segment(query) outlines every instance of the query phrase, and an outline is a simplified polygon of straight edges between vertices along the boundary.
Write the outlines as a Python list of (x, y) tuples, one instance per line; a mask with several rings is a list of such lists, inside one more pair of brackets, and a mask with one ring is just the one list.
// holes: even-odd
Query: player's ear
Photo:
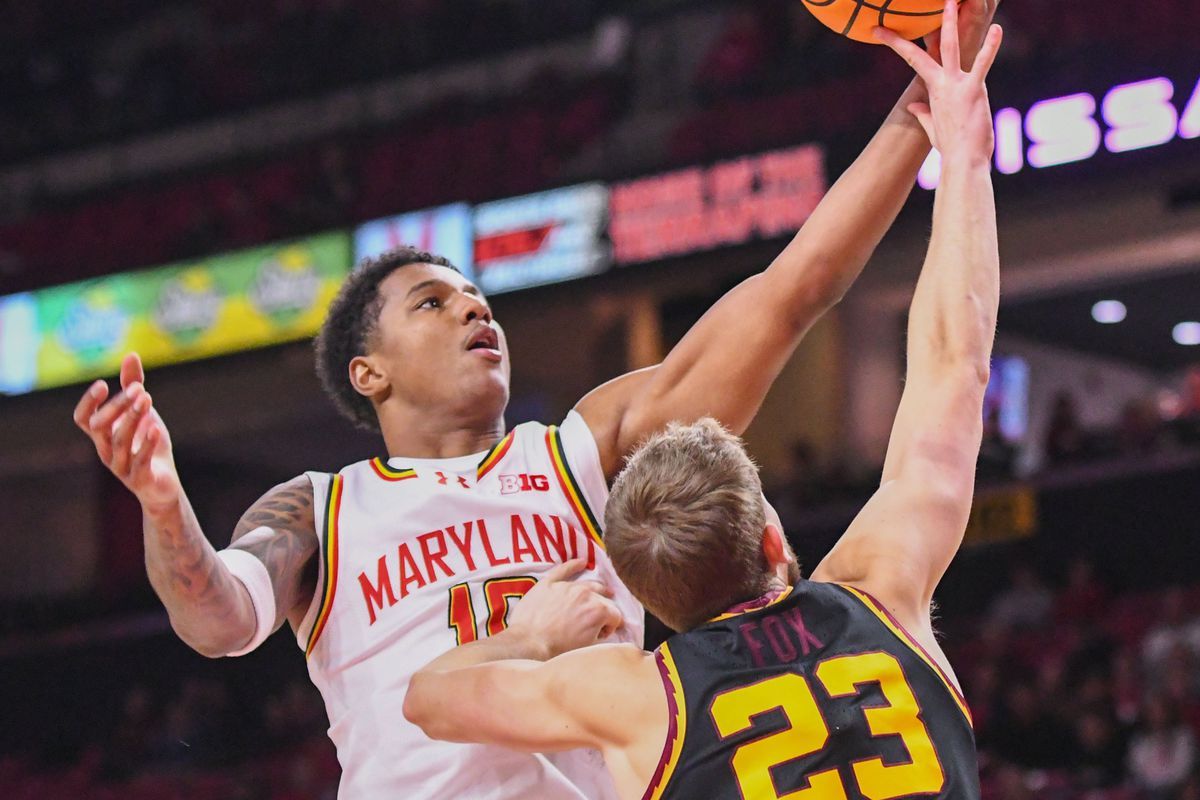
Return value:
[(773, 569), (779, 565), (787, 565), (792, 563), (794, 559), (786, 543), (786, 539), (780, 527), (772, 522), (768, 522), (763, 530), (762, 545), (764, 557), (769, 568)]
[(390, 385), (388, 378), (370, 356), (354, 356), (349, 365), (349, 377), (351, 385), (360, 394), (369, 398), (378, 396), (386, 392)]

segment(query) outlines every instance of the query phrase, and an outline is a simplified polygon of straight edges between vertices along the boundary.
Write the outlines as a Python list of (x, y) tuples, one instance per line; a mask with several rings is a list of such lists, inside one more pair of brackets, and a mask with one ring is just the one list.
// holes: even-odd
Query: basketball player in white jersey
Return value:
[[(504, 628), (508, 607), (551, 567), (579, 555), (613, 598), (597, 596), (598, 631), (609, 632), (613, 605), (624, 618), (618, 637), (640, 643), (642, 611), (612, 575), (598, 527), (611, 479), (638, 441), (673, 421), (713, 416), (734, 432), (744, 432), (769, 387), (808, 328), (846, 292), (902, 206), (929, 148), (928, 136), (905, 109), (928, 94), (919, 81), (910, 86), (865, 151), (833, 187), (805, 226), (768, 269), (748, 279), (715, 304), (660, 365), (618, 378), (584, 396), (559, 427), (530, 424), (504, 431), (510, 367), (505, 337), (482, 294), (442, 258), (405, 248), (369, 261), (352, 274), (333, 304), (318, 341), (318, 374), (341, 412), (382, 435), (387, 457), (356, 463), (333, 475), (307, 473), (270, 490), (245, 513), (226, 550), (214, 551), (195, 518), (175, 468), (168, 430), (154, 409), (137, 355), (126, 356), (116, 397), (99, 380), (80, 398), (74, 422), (92, 438), (101, 461), (137, 496), (143, 508), (147, 572), (179, 638), (204, 655), (215, 657), (247, 653), (287, 621), (307, 657), (310, 676), (323, 694), (342, 771), (341, 800), (387, 797), (556, 798), (612, 797), (611, 781), (594, 751), (544, 756), (430, 741), (402, 715), (409, 676), (434, 655)], [(992, 11), (988, 0), (966, 0), (964, 37), (977, 52)]]

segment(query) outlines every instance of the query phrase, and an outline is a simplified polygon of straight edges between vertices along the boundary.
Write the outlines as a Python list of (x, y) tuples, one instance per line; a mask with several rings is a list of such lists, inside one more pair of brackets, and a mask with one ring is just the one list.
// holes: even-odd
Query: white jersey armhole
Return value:
[(560, 427), (561, 442), (570, 470), (575, 477), (586, 502), (602, 527), (605, 507), (609, 492), (595, 438), (583, 417), (576, 410), (570, 410)]
[(322, 589), (326, 581), (324, 552), (327, 534), (326, 527), (327, 523), (321, 511), (326, 506), (332, 478), (330, 474), (315, 472), (305, 472), (312, 486), (315, 529), (318, 545), (315, 555), (318, 565), (318, 572), (315, 584), (312, 588), (313, 595), (308, 608), (296, 632), (296, 641), (302, 651), (306, 650), (308, 641), (323, 599)]

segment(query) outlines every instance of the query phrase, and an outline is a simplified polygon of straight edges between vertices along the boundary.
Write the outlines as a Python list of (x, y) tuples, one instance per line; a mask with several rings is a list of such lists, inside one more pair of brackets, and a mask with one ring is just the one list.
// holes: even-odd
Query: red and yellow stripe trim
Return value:
[(754, 601), (735, 608), (710, 620), (709, 623), (718, 622), (745, 614), (771, 607), (789, 597), (794, 589), (794, 586), (789, 586), (765, 602)]
[(515, 430), (510, 432), (495, 445), (484, 457), (477, 466), (477, 481), (480, 480), (502, 460), (509, 451), (515, 438)]
[(656, 658), (668, 704), (669, 726), (662, 754), (658, 765), (643, 796), (643, 800), (660, 800), (666, 789), (680, 759), (686, 734), (687, 717), (685, 700), (679, 674), (668, 644), (664, 643), (659, 647)]
[(880, 602), (870, 595), (854, 587), (844, 584), (836, 584), (859, 600), (888, 628), (920, 658), (926, 663), (945, 686), (969, 724), (973, 729), (973, 718), (967, 703), (958, 687), (918, 641), (910, 634)]
[(417, 477), (417, 472), (413, 469), (407, 468), (395, 469), (389, 466), (386, 460), (380, 458), (376, 458), (371, 460), (370, 464), (375, 472), (381, 479), (391, 482), (396, 482), (406, 480)]
[(333, 474), (328, 494), (323, 519), (325, 530), (322, 552), (324, 572), (324, 584), (322, 588), (322, 600), (305, 648), (306, 658), (310, 656), (328, 620), (335, 595), (337, 587), (339, 519), (343, 489), (343, 476)]
[(561, 434), (558, 426), (548, 426), (546, 436), (547, 447), (559, 483), (573, 511), (588, 535), (592, 537), (599, 546), (603, 549), (602, 528), (587, 503), (579, 484), (569, 467), (561, 438)]

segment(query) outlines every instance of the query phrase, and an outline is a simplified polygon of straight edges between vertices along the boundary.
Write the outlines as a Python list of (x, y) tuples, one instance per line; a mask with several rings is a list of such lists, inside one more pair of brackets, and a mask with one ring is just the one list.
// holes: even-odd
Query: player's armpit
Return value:
[(277, 629), (296, 608), (306, 605), (316, 584), (315, 561), (318, 545), (315, 525), (313, 488), (310, 479), (302, 475), (270, 489), (246, 511), (236, 526), (229, 549), (246, 551), (263, 563), (271, 580), (276, 612), (273, 629)]
[(604, 750), (626, 747), (634, 737), (665, 734), (667, 707), (654, 656), (629, 645), (597, 645), (564, 654), (546, 662), (514, 660), (496, 661), (443, 672), (422, 671), (413, 677), (404, 706), (405, 716), (432, 738), (449, 741), (493, 744), (530, 752), (551, 752), (586, 747)]

